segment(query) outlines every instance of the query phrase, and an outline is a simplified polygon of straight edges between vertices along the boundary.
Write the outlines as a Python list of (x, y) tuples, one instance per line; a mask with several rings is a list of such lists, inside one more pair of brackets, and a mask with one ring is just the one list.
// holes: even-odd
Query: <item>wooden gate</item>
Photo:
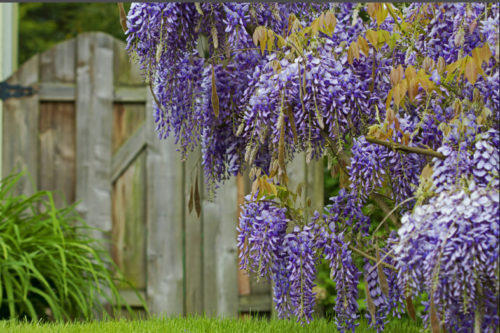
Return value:
[[(3, 176), (26, 168), (32, 179), (24, 178), (17, 189), (18, 193), (30, 194), (36, 189), (55, 191), (56, 205), (79, 201), (78, 210), (88, 223), (103, 230), (99, 237), (110, 240), (109, 249), (115, 261), (135, 287), (142, 292), (152, 313), (174, 315), (197, 314), (235, 316), (242, 311), (270, 311), (271, 303), (269, 284), (259, 287), (248, 278), (238, 273), (237, 264), (236, 231), (238, 207), (247, 188), (242, 176), (226, 181), (218, 191), (214, 202), (202, 192), (202, 213), (200, 219), (186, 209), (193, 175), (191, 171), (200, 158), (195, 152), (183, 163), (172, 140), (159, 140), (155, 131), (151, 96), (136, 65), (130, 63), (124, 44), (103, 33), (84, 33), (30, 59), (9, 79), (8, 83), (34, 87), (35, 95), (9, 99), (4, 104), (2, 166)], [(291, 167), (293, 179), (309, 183), (309, 192), (319, 199), (323, 196), (322, 165), (305, 167), (305, 160), (302, 155)], [(121, 293), (133, 305), (139, 304), (135, 294), (124, 288)], [(201, 167), (197, 173), (203, 185)]]

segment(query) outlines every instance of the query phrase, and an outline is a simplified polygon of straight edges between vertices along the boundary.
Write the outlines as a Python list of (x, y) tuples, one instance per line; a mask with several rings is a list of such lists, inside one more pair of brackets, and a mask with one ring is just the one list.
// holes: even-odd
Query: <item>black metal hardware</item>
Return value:
[(10, 84), (5, 81), (1, 82), (0, 83), (0, 100), (4, 101), (10, 98), (22, 97), (26, 97), (31, 96), (35, 93), (32, 87), (25, 87), (17, 84), (13, 85)]

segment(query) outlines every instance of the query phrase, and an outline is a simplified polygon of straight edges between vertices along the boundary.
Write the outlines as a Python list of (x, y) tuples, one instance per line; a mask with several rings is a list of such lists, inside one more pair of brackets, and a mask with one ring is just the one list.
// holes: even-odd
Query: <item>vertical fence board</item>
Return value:
[(61, 207), (68, 203), (73, 203), (75, 200), (75, 185), (76, 179), (75, 152), (76, 148), (75, 139), (75, 110), (74, 103), (70, 102), (58, 103), (50, 102), (40, 103), (39, 132), (39, 167), (38, 171), (39, 189), (44, 190), (54, 191), (54, 199), (57, 207)]
[(101, 228), (105, 233), (111, 232), (111, 142), (113, 95), (113, 37), (100, 33), (80, 34), (77, 38), (77, 92), (76, 96), (77, 128), (77, 199), (84, 203), (80, 207), (80, 211), (90, 225)]
[(112, 232), (112, 257), (117, 265), (123, 273), (125, 278), (131, 282), (133, 286), (139, 289), (145, 289), (146, 285), (146, 256), (145, 252), (146, 244), (146, 226), (145, 219), (146, 215), (145, 206), (145, 158), (146, 154), (143, 151), (116, 181), (113, 185), (112, 190), (112, 219), (113, 223)]
[[(6, 100), (3, 105), (2, 158), (3, 167), (2, 172), (4, 177), (12, 173), (26, 170), (32, 178), (23, 177), (18, 183), (14, 193), (21, 194), (30, 194), (37, 189), (38, 184), (37, 180), (38, 164), (38, 137), (39, 115), (39, 96), (36, 94), (29, 97), (13, 98)], [(16, 72), (6, 81), (10, 84), (18, 84), (28, 87), (35, 85), (39, 79), (39, 56), (37, 55), (29, 60)]]
[(147, 117), (146, 121), (148, 142), (148, 149), (146, 166), (147, 170), (147, 223), (148, 227), (147, 250), (147, 273), (148, 279), (147, 296), (150, 309), (153, 313), (171, 315), (179, 315), (183, 314), (184, 303), (183, 298), (183, 273), (182, 222), (184, 210), (183, 167), (179, 153), (175, 151), (175, 145), (172, 139), (164, 140), (159, 140), (154, 129), (152, 98), (149, 95), (146, 109)]
[(203, 250), (203, 256), (202, 260), (203, 270), (203, 307), (207, 316), (213, 316), (217, 315), (217, 311), (218, 299), (216, 289), (216, 271), (215, 267), (216, 263), (215, 256), (217, 255), (215, 251), (215, 245), (218, 225), (220, 218), (218, 215), (217, 206), (215, 202), (209, 200), (209, 195), (204, 190), (203, 194), (202, 209), (202, 216), (203, 238), (202, 242)]
[(185, 172), (184, 193), (185, 202), (184, 206), (185, 214), (185, 264), (186, 304), (186, 314), (203, 314), (203, 301), (202, 250), (201, 246), (202, 236), (202, 219), (196, 215), (195, 203), (193, 199), (193, 209), (190, 214), (187, 203), (189, 202), (192, 187), (194, 193), (196, 182), (196, 177), (198, 177), (198, 186), (200, 197), (203, 190), (203, 180), (201, 172), (200, 157), (200, 150), (197, 149), (190, 153), (184, 165)]
[(226, 180), (220, 187), (217, 192), (214, 202), (204, 201), (204, 259), (204, 304), (207, 314), (225, 317), (230, 316), (236, 317), (238, 312), (238, 274), (236, 240), (237, 206), (237, 194), (236, 177), (232, 177), (230, 180)]

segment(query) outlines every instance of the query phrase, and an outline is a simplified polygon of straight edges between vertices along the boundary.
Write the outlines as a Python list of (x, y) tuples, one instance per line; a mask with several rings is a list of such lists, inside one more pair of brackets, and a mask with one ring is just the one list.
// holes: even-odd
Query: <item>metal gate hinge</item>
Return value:
[(12, 85), (8, 83), (5, 81), (1, 82), (0, 83), (0, 100), (4, 101), (10, 98), (27, 97), (31, 96), (35, 93), (32, 87), (25, 87), (21, 85), (17, 84)]

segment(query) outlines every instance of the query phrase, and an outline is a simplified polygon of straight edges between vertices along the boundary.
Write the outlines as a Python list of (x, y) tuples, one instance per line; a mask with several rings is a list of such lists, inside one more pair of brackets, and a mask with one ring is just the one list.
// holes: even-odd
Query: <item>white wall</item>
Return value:
[[(0, 3), (0, 81), (4, 80), (12, 74), (17, 67), (18, 51), (18, 3)], [(0, 162), (1, 162), (2, 150), (2, 104), (0, 101)], [(2, 169), (1, 171), (2, 163), (0, 164), (0, 176), (2, 173)]]

